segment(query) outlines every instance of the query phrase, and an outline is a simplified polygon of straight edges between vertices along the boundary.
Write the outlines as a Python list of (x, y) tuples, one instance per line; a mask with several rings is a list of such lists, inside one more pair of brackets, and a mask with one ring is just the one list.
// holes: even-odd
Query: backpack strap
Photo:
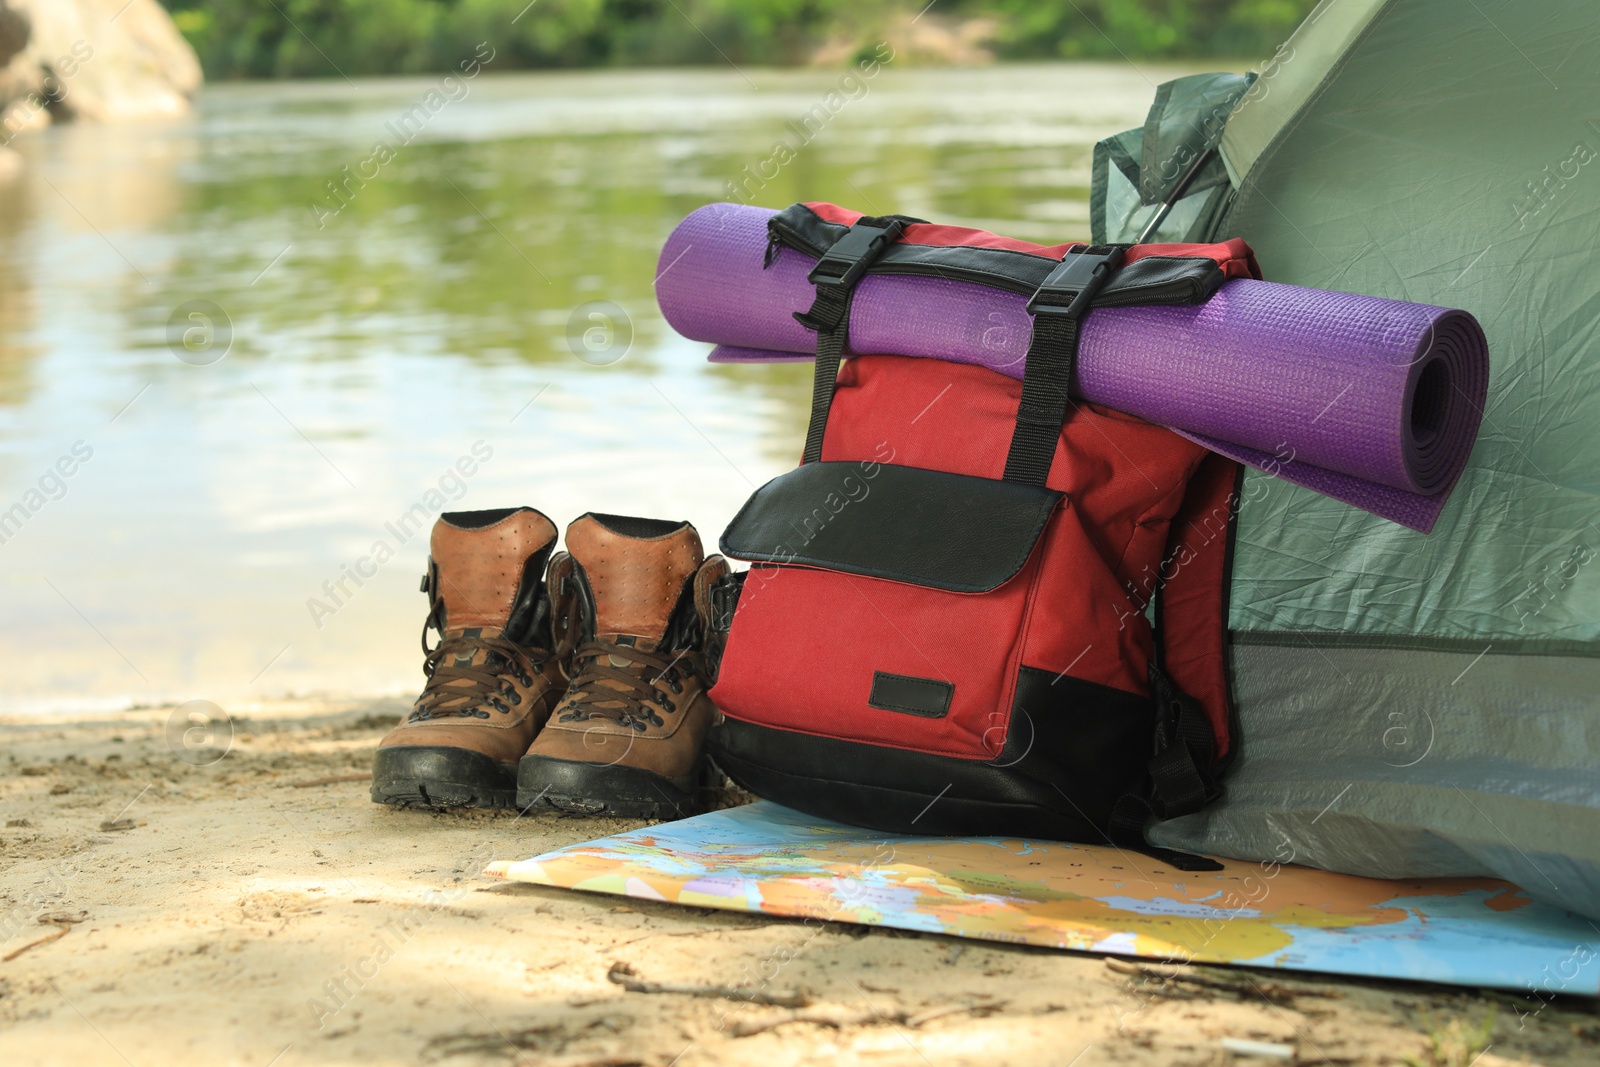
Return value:
[(1222, 456), (1207, 452), (1191, 478), (1183, 500), (1169, 527), (1167, 549), (1155, 606), (1156, 653), (1161, 667), (1175, 689), (1189, 697), (1198, 707), (1214, 740), (1214, 762), (1224, 766), (1232, 757), (1237, 743), (1236, 713), (1232, 703), (1228, 663), (1230, 582), (1242, 466)]
[(879, 218), (862, 216), (820, 258), (807, 277), (816, 288), (815, 301), (807, 311), (793, 316), (804, 326), (818, 333), (811, 414), (801, 463), (819, 462), (828, 418), (842, 358), (847, 346), (850, 311), (855, 287), (867, 268), (903, 235), (905, 227), (914, 220), (896, 215)]
[(1003, 476), (1008, 481), (1044, 486), (1046, 482), (1067, 413), (1070, 386), (1076, 362), (1081, 324), (1096, 296), (1122, 264), (1128, 245), (1104, 245), (1068, 252), (1031, 297), (1026, 307), (1034, 321), (1025, 364), (1021, 399)]
[(1150, 791), (1146, 796), (1126, 795), (1114, 806), (1109, 831), (1114, 842), (1160, 858), (1182, 871), (1222, 869), (1210, 859), (1148, 845), (1143, 832), (1151, 818), (1167, 819), (1195, 812), (1221, 795), (1220, 774), (1235, 752), (1238, 740), (1237, 717), (1232, 703), (1228, 667), (1228, 597), (1241, 465), (1216, 454), (1206, 453), (1192, 475), (1183, 500), (1171, 523), (1155, 601), (1155, 639), (1150, 668), (1150, 691), (1157, 708), (1157, 751), (1149, 762)]

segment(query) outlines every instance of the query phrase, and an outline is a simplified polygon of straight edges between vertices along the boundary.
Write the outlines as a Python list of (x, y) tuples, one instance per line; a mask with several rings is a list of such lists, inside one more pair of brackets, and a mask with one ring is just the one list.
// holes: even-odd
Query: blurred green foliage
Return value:
[[(485, 40), (496, 50), (495, 69), (700, 64), (790, 65), (807, 62), (823, 44), (844, 52), (907, 28), (925, 7), (925, 0), (174, 0), (172, 0), (164, 0), (212, 79), (414, 73), (447, 69)], [(987, 46), (1000, 58), (1251, 57), (1268, 55), (1310, 9), (1316, 0), (937, 0), (927, 10), (928, 27), (986, 18), (993, 23)]]

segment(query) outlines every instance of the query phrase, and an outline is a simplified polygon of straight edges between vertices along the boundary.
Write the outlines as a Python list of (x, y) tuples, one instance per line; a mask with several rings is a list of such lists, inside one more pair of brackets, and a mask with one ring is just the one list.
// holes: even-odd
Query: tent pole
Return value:
[(1207, 148), (1198, 155), (1189, 169), (1159, 205), (1154, 213), (1134, 242), (1138, 244), (1146, 243), (1164, 221), (1177, 201), (1181, 199), (1189, 187), (1216, 152), (1215, 146)]

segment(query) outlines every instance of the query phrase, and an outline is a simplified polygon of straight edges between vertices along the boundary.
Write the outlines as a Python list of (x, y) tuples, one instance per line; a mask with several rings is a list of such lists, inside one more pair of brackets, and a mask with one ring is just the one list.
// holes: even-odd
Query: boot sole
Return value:
[(672, 779), (644, 769), (617, 764), (595, 764), (528, 754), (520, 761), (517, 776), (517, 805), (520, 810), (547, 809), (571, 814), (600, 815), (670, 821), (700, 813), (699, 790), (705, 771), (704, 760), (690, 775)]
[(397, 746), (379, 749), (375, 758), (370, 795), (373, 802), (399, 807), (512, 809), (516, 806), (517, 774), (512, 768), (478, 752), (452, 747)]

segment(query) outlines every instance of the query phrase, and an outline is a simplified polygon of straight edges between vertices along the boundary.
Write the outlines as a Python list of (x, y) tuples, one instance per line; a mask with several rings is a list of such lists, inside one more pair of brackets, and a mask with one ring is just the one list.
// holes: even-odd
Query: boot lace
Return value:
[[(637, 731), (665, 724), (655, 708), (671, 715), (678, 706), (658, 685), (678, 696), (684, 692), (684, 680), (698, 677), (699, 664), (688, 652), (649, 652), (611, 640), (598, 639), (583, 644), (574, 652), (571, 682), (564, 699), (567, 708), (558, 718), (562, 723), (602, 718)], [(628, 666), (618, 667), (611, 657), (630, 661)]]
[[(458, 635), (444, 637), (437, 646), (428, 651), (423, 668), (428, 681), (409, 719), (415, 721), (452, 717), (490, 718), (489, 707), (505, 714), (524, 699), (512, 683), (513, 678), (524, 687), (530, 687), (544, 660), (505, 637)], [(486, 653), (483, 664), (472, 664), (479, 652)]]

